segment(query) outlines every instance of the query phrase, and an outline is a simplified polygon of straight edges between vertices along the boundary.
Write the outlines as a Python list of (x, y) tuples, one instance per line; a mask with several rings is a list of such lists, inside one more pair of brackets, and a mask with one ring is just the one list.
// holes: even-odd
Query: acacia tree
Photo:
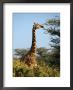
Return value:
[(51, 35), (51, 39), (50, 42), (51, 42), (50, 46), (52, 47), (52, 51), (50, 57), (51, 55), (51, 60), (50, 61), (52, 65), (58, 65), (56, 66), (60, 67), (60, 18), (58, 17), (54, 17), (56, 18), (50, 19), (45, 23), (45, 25), (46, 29), (45, 29), (48, 35), (49, 33)]
[(39, 47), (41, 48), (37, 48), (37, 53), (40, 57), (44, 57), (48, 52), (48, 49), (47, 49), (43, 47)]
[[(13, 56), (14, 56), (14, 58), (17, 58), (17, 59), (20, 58), (28, 52), (28, 49), (14, 49), (14, 51), (13, 51)], [(17, 58), (17, 57), (19, 57)]]

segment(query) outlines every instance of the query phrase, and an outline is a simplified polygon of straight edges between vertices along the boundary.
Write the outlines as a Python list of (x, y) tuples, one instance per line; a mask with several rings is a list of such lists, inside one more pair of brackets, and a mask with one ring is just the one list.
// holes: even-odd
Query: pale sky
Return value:
[[(13, 49), (18, 48), (30, 48), (32, 43), (32, 27), (34, 22), (36, 22), (42, 24), (46, 22), (48, 18), (49, 19), (54, 18), (56, 16), (60, 17), (60, 14), (58, 13), (13, 13), (13, 23), (12, 21), (13, 25)], [(49, 48), (50, 35), (43, 33), (46, 32), (42, 29), (38, 29), (40, 30), (36, 31), (36, 37), (37, 45), (36, 43), (37, 47), (44, 47)]]

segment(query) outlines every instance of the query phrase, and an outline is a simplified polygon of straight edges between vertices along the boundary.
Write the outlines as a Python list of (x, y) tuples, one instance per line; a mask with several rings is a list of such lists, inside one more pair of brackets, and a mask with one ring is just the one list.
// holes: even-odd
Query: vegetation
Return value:
[(58, 69), (57, 68), (53, 68), (48, 66), (43, 62), (41, 61), (43, 60), (40, 61), (37, 68), (34, 67), (33, 69), (29, 67), (25, 64), (21, 62), (19, 61), (21, 60), (14, 60), (13, 63), (13, 76), (16, 77), (59, 77), (59, 73), (60, 74)]
[(21, 62), (20, 63), (20, 58), (21, 56), (26, 54), (27, 53), (29, 49), (16, 49), (15, 48), (14, 53), (13, 57), (14, 55), (13, 64), (13, 76), (16, 77), (59, 77), (60, 75), (60, 21), (59, 17), (55, 17), (55, 18), (48, 20), (47, 21), (44, 25), (44, 30), (46, 35), (47, 34), (49, 35), (50, 33), (50, 49), (47, 49), (43, 47), (37, 48), (37, 60), (38, 66), (36, 69), (35, 67), (33, 68), (28, 67), (27, 65)]
[(55, 18), (48, 20), (45, 24), (47, 27), (47, 29), (45, 29), (48, 35), (49, 33), (51, 36), (51, 40), (50, 43), (51, 41), (50, 47), (51, 45), (51, 53), (48, 55), (50, 55), (49, 58), (51, 58), (46, 61), (50, 60), (51, 64), (52, 65), (56, 66), (60, 68), (60, 18), (59, 17), (55, 17)]

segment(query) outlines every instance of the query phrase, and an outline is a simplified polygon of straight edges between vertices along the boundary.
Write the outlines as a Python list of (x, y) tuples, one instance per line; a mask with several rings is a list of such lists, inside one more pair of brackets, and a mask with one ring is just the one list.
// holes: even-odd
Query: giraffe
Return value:
[(21, 58), (21, 61), (24, 61), (26, 65), (27, 64), (29, 66), (33, 66), (31, 67), (36, 66), (37, 66), (36, 55), (36, 30), (41, 29), (39, 28), (43, 28), (43, 25), (36, 23), (33, 24), (32, 33), (32, 43), (31, 47), (29, 51), (25, 56), (24, 54)]

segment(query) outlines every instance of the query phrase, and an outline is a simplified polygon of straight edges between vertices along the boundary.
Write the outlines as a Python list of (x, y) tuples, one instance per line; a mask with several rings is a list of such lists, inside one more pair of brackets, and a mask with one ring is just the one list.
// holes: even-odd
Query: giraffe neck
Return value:
[(32, 29), (32, 42), (31, 51), (34, 55), (36, 51), (36, 33), (35, 29)]

